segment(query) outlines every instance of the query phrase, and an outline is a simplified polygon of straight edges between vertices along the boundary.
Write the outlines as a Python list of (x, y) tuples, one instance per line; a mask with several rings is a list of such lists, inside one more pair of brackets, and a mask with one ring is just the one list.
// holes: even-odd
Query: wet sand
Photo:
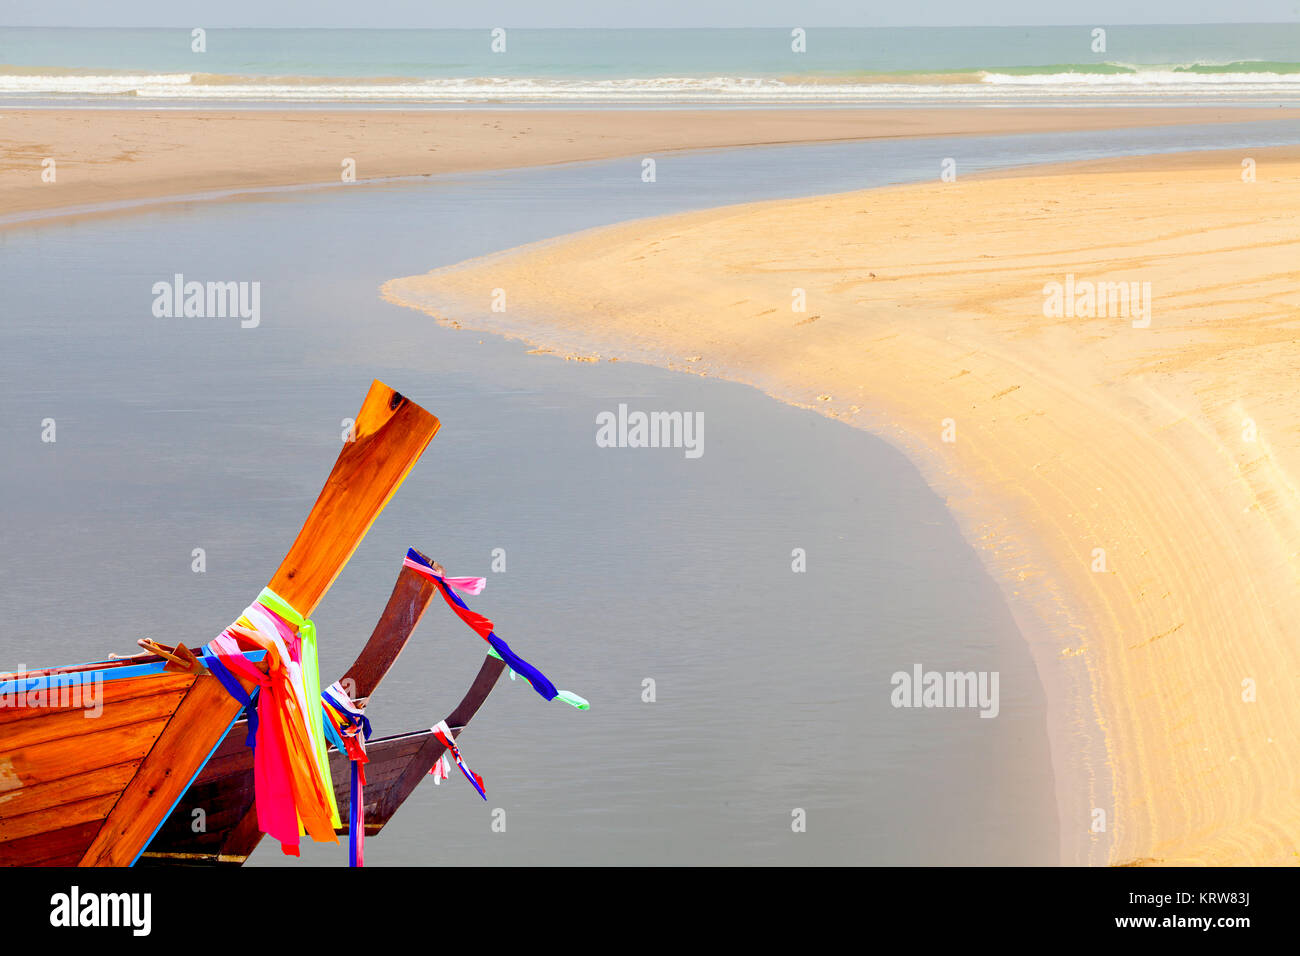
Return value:
[[(0, 109), (0, 216), (218, 191), (343, 182), (346, 159), (356, 180), (508, 168), (620, 157), (641, 157), (673, 150), (886, 138), (1091, 130), (1296, 118), (1300, 111), (1272, 108), (1200, 107), (1192, 108), (1148, 108), (593, 110), (240, 110)], [(53, 182), (44, 181), (45, 160), (53, 160)]]

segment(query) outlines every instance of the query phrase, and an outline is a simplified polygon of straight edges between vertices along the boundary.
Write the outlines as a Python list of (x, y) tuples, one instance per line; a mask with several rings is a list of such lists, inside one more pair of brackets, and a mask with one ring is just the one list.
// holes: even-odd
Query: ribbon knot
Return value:
[[(259, 829), (277, 839), (286, 855), (298, 855), (300, 827), (318, 842), (338, 842), (334, 832), (340, 825), (330, 774), (321, 714), (318, 660), (315, 625), (268, 587), (239, 619), (209, 643), (206, 650), (219, 664), (213, 670), (229, 692), (249, 709), (250, 740), (254, 750), (254, 778)], [(249, 648), (266, 650), (267, 673), (251, 665), (241, 653)], [(237, 676), (259, 687), (256, 710), (249, 695), (242, 692)]]
[(447, 751), (451, 754), (462, 773), (483, 799), (487, 799), (483, 779), (468, 767), (455, 741), (454, 736), (445, 719), (431, 729), (434, 735), (447, 749), (435, 762), (430, 774), (434, 776), (435, 784), (440, 784), (442, 779), (447, 779), (449, 771), (447, 757)]
[(349, 828), (349, 867), (364, 867), (364, 788), (366, 781), (364, 766), (368, 761), (365, 744), (372, 734), (371, 725), (363, 710), (356, 706), (340, 682), (336, 682), (321, 694), (324, 728), (339, 751), (347, 754), (351, 763)]

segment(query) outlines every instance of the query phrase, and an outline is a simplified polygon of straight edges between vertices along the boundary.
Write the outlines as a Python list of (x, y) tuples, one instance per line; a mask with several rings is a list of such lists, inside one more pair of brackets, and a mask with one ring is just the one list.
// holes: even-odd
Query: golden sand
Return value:
[[(561, 351), (646, 361), (757, 385), (776, 397), (880, 434), (904, 448), (947, 501), (1017, 611), (1048, 688), (1065, 862), (1295, 864), (1300, 836), (1300, 349), (1300, 149), (1256, 150), (1257, 182), (1243, 182), (1242, 153), (1143, 157), (711, 210), (603, 228), (387, 284), (387, 297), (474, 328), (506, 332)], [(1044, 314), (1048, 283), (1076, 281), (1151, 284), (1151, 317)], [(505, 316), (487, 309), (496, 287), (509, 296)], [(1107, 811), (1106, 832), (1094, 832), (1094, 808)], [(802, 289), (807, 311), (792, 310)]]
[[(0, 216), (103, 203), (301, 184), (340, 184), (345, 160), (354, 160), (357, 180), (504, 168), (619, 157), (634, 157), (681, 149), (897, 137), (1067, 131), (1300, 117), (1300, 109), (1206, 108), (954, 109), (650, 110), (182, 110), (116, 109), (0, 110)], [(54, 182), (42, 180), (45, 160), (54, 160)]]

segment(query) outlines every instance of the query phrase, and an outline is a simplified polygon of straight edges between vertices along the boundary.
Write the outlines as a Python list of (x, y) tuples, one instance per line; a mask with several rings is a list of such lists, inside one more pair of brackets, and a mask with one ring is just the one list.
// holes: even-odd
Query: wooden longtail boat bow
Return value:
[[(246, 745), (247, 723), (239, 720), (140, 857), (140, 865), (169, 865), (243, 864), (264, 836), (257, 826), (252, 749)], [(404, 565), (388, 601), (368, 641), (341, 680), (356, 703), (362, 703), (373, 694), (401, 652), (423, 616), (437, 587), (428, 579)], [(196, 833), (197, 821), (203, 823)]]
[[(214, 778), (225, 777), (221, 784), (225, 795), (209, 798), (209, 805), (218, 805), (235, 793), (246, 795), (237, 803), (239, 822), (219, 842), (191, 832), (191, 814), (182, 812), (190, 802), (187, 796), (141, 858), (141, 865), (207, 865), (242, 866), (263, 836), (257, 828), (251, 763), (241, 735), (238, 742), (242, 752), (233, 758), (240, 762), (227, 774), (230, 764), (219, 764), (216, 757), (209, 763)], [(367, 743), (365, 802), (365, 829), (367, 837), (378, 834), (442, 756), (445, 748), (430, 729), (376, 739)], [(506, 667), (504, 661), (488, 654), (466, 695), (445, 719), (456, 739), (489, 695)], [(336, 832), (347, 836), (350, 816), (350, 764), (347, 756), (331, 748), (329, 755), (336, 799), (343, 826)], [(209, 831), (228, 815), (208, 812)], [(405, 568), (411, 579), (433, 587), (427, 578)], [(202, 775), (192, 790), (205, 784)], [(399, 591), (396, 587), (390, 608)], [(195, 806), (203, 797), (195, 797)]]
[[(364, 820), (366, 836), (378, 834), (433, 767), (446, 749), (430, 729), (416, 732), (374, 739), (367, 743), (367, 753)], [(445, 721), (451, 729), (453, 738), (457, 738), (491, 692), (506, 666), (502, 659), (489, 655), (485, 659), (469, 691)], [(347, 835), (350, 816), (349, 774), (350, 768), (347, 756), (337, 751), (330, 751), (331, 769), (340, 816), (345, 823), (338, 833)]]
[[(0, 865), (129, 865), (134, 862), (240, 714), (242, 706), (210, 672), (168, 672), (169, 663), (153, 655), (63, 669), (8, 675), (0, 683), (0, 695), (28, 692), (78, 682), (99, 682), (101, 714), (90, 720), (82, 701), (0, 707)], [(440, 427), (436, 417), (376, 380), (355, 419), (355, 438), (344, 445), (321, 493), (269, 587), (305, 618), (310, 616), (376, 518)]]

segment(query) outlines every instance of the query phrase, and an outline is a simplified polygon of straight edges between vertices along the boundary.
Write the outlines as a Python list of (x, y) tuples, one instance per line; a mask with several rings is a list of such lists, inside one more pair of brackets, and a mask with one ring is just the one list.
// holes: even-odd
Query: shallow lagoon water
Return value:
[[(939, 500), (900, 453), (872, 436), (727, 383), (621, 363), (566, 363), (487, 336), (441, 328), (428, 317), (378, 300), (383, 280), (605, 222), (739, 201), (833, 191), (936, 175), (942, 157), (957, 156), (960, 170), (1184, 146), (1250, 146), (1297, 140), (1295, 123), (1201, 130), (854, 144), (660, 156), (655, 184), (640, 182), (640, 159), (172, 205), (111, 217), (0, 229), (0, 433), (3, 443), (0, 666), (63, 664), (132, 650), (137, 636), (197, 644), (221, 630), (262, 587), (298, 530), (372, 376), (382, 378), (440, 416), (444, 427), (317, 611), (326, 681), (344, 669), (383, 608), (406, 546), (420, 547), (459, 574), (487, 574), (488, 589), (470, 604), (495, 619), (500, 634), (559, 684), (593, 701), (587, 714), (542, 701), (522, 683), (501, 682), (463, 739), (467, 760), (488, 782), (486, 806), (460, 778), (421, 787), (367, 852), (370, 863), (1049, 863), (1058, 860), (1058, 830), (1041, 690), (1032, 660), (999, 593)], [(370, 706), (378, 734), (425, 728), (447, 714), (475, 673), (486, 645), (437, 604)], [(894, 710), (890, 674), (913, 667), (1000, 672), (1000, 716), (987, 721), (972, 710)], [(193, 280), (261, 281), (261, 325), (242, 330), (236, 320), (154, 318), (152, 285), (179, 272)], [(598, 449), (594, 417), (624, 402), (634, 409), (704, 413), (704, 455), (689, 460), (680, 449)], [(306, 846), (306, 862), (342, 864), (340, 848)], [(252, 862), (281, 863), (278, 848), (264, 844)], [(806, 550), (807, 572), (791, 571), (792, 549)], [(807, 833), (791, 832), (795, 808), (807, 811)], [(505, 573), (488, 571), (495, 548), (505, 549)], [(40, 441), (45, 418), (56, 420), (57, 442)], [(193, 549), (205, 549), (206, 573), (191, 571)], [(492, 832), (493, 809), (505, 810), (506, 832)], [(654, 680), (656, 701), (642, 701), (644, 681)]]

